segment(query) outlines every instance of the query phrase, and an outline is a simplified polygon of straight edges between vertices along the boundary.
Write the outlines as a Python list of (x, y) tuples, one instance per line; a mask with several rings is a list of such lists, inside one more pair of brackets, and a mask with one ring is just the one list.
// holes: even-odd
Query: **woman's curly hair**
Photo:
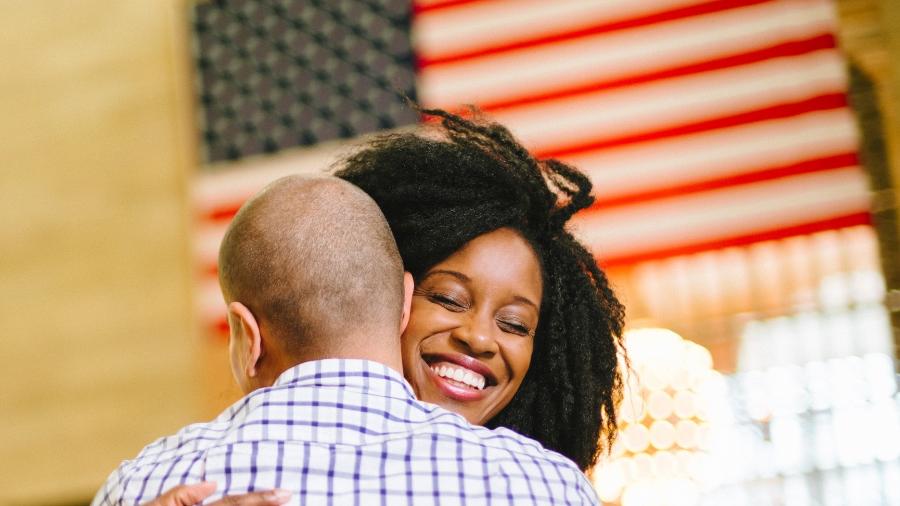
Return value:
[(386, 135), (377, 138), (341, 162), (336, 175), (362, 188), (378, 203), (395, 235), (405, 267), (416, 279), (478, 236), (505, 227), (517, 230), (533, 247), (542, 265), (544, 289), (530, 369), (511, 403), (486, 425), (493, 427), (502, 426), (517, 431), (570, 458), (584, 471), (596, 463), (599, 454), (613, 442), (617, 427), (615, 407), (621, 395), (622, 381), (617, 355), (622, 346), (624, 310), (591, 253), (564, 228), (567, 221), (577, 211), (592, 204), (591, 181), (577, 169), (555, 160), (535, 160), (502, 125), (478, 120), (468, 120), (441, 110), (422, 110), (424, 114), (441, 118), (440, 136), (427, 137), (411, 133)]

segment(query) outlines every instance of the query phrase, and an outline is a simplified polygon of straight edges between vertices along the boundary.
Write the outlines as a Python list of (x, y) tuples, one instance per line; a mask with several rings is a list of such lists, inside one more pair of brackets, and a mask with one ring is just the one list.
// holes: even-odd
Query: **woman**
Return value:
[[(591, 254), (564, 228), (571, 215), (593, 203), (590, 181), (584, 174), (555, 160), (536, 161), (502, 125), (464, 119), (440, 110), (425, 110), (426, 114), (442, 118), (437, 138), (405, 133), (378, 138), (345, 160), (336, 175), (362, 188), (380, 205), (394, 233), (406, 268), (417, 282), (409, 328), (403, 333), (404, 374), (420, 398), (464, 415), (473, 423), (513, 429), (572, 459), (583, 471), (593, 466), (605, 443), (610, 445), (616, 434), (615, 405), (622, 386), (616, 353), (621, 346), (624, 311)], [(448, 274), (447, 263), (460, 265), (465, 260), (503, 258), (497, 265), (479, 265), (483, 276), (501, 267), (528, 272), (529, 254), (537, 289), (519, 273), (517, 305), (482, 303), (460, 277)], [(466, 392), (465, 387), (440, 381), (446, 374), (459, 374), (453, 366), (477, 370), (480, 362), (504, 365), (479, 371), (487, 388)], [(463, 326), (496, 308), (494, 328), (481, 324), (490, 333), (476, 344), (453, 336), (471, 331)], [(467, 276), (474, 283), (481, 277)]]
[[(616, 353), (621, 349), (624, 310), (592, 256), (564, 227), (574, 213), (592, 204), (590, 180), (578, 170), (554, 160), (537, 161), (499, 124), (467, 120), (441, 110), (422, 111), (443, 120), (432, 136), (397, 134), (379, 137), (340, 163), (336, 175), (362, 188), (380, 205), (395, 235), (406, 269), (412, 273), (416, 283), (409, 325), (401, 336), (404, 374), (419, 398), (465, 416), (471, 423), (513, 429), (572, 459), (584, 471), (594, 465), (605, 445), (607, 449), (617, 434), (615, 406), (623, 387)], [(233, 498), (234, 504), (282, 504), (252, 494)], [(192, 504), (171, 499), (158, 505)], [(189, 486), (181, 494), (195, 491)]]

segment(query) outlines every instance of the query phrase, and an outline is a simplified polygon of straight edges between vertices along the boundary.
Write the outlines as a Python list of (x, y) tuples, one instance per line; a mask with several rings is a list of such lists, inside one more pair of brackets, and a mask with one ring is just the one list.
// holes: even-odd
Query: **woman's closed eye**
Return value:
[(458, 312), (465, 311), (468, 307), (466, 303), (453, 296), (441, 293), (431, 293), (428, 297), (431, 301), (440, 305), (451, 311)]
[(461, 312), (466, 310), (470, 306), (467, 302), (458, 296), (442, 292), (430, 290), (418, 289), (418, 288), (414, 290), (414, 295), (421, 295), (431, 302), (439, 305), (453, 312)]
[(507, 318), (497, 320), (498, 327), (505, 332), (523, 336), (529, 336), (533, 334), (530, 327), (517, 319)]

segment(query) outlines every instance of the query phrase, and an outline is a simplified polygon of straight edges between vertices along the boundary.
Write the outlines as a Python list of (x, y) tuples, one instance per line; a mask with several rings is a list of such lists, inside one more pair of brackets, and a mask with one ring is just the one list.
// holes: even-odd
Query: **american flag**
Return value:
[[(377, 8), (378, 2), (342, 1), (309, 3), (305, 8), (337, 9), (334, 5), (364, 6), (365, 16), (385, 15), (380, 27), (411, 22), (409, 44), (416, 57), (408, 59), (418, 100), (426, 107), (458, 108), (462, 104), (473, 104), (512, 129), (536, 155), (566, 160), (587, 172), (594, 182), (597, 203), (575, 218), (574, 229), (606, 266), (625, 265), (669, 256), (870, 223), (868, 183), (857, 159), (857, 132), (848, 104), (845, 64), (836, 43), (836, 18), (829, 0), (553, 0), (416, 0), (403, 17)], [(324, 169), (343, 145), (339, 140), (376, 129), (341, 129), (326, 142), (273, 155), (213, 164), (196, 179), (194, 197), (197, 213), (197, 255), (201, 270), (199, 303), (204, 324), (219, 333), (224, 328), (223, 305), (216, 281), (216, 250), (227, 222), (245, 198), (279, 175)], [(290, 16), (289, 9), (274, 10), (275, 21), (245, 16), (243, 23), (271, 24)], [(242, 2), (218, 2), (202, 8), (225, 8)], [(217, 84), (214, 80), (201, 83), (201, 91)], [(291, 37), (272, 31), (288, 45)], [(305, 4), (298, 0), (274, 4)]]

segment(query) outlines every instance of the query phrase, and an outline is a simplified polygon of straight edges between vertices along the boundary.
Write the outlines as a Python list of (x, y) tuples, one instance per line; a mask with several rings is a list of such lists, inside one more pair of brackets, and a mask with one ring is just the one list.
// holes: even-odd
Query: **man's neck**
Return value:
[[(399, 345), (399, 337), (396, 337), (397, 345), (389, 346), (370, 345), (361, 350), (344, 346), (339, 349), (323, 350), (313, 350), (309, 349), (302, 353), (286, 356), (279, 360), (274, 357), (266, 367), (267, 371), (259, 376), (266, 378), (268, 384), (256, 387), (270, 386), (286, 371), (295, 366), (306, 362), (329, 359), (352, 359), (367, 360), (380, 363), (403, 375), (403, 368)], [(369, 339), (371, 343), (385, 342), (380, 340)]]

